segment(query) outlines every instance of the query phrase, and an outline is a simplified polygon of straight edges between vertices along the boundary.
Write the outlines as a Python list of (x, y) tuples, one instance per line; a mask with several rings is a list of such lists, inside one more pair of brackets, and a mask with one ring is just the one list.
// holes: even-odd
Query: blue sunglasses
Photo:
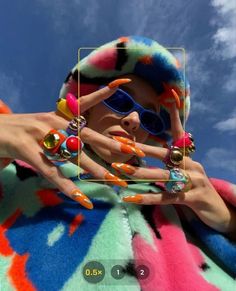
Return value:
[(165, 124), (161, 116), (154, 112), (146, 109), (136, 102), (134, 100), (128, 93), (123, 90), (118, 88), (116, 92), (111, 96), (105, 100), (102, 101), (106, 106), (116, 113), (123, 115), (127, 115), (134, 111), (138, 112), (141, 124), (141, 126), (144, 130), (153, 135), (157, 135), (160, 134), (165, 131)]

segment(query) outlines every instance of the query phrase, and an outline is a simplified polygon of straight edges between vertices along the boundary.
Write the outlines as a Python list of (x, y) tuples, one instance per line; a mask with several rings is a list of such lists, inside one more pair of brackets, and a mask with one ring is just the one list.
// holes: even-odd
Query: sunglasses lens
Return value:
[(130, 111), (133, 107), (134, 106), (133, 101), (129, 98), (125, 92), (122, 92), (118, 89), (112, 96), (105, 100), (104, 101), (105, 105), (106, 104), (115, 110), (120, 112), (121, 113), (126, 113)]
[(156, 114), (149, 112), (143, 112), (141, 119), (143, 127), (149, 131), (153, 134), (157, 134), (161, 133), (164, 129), (162, 120)]

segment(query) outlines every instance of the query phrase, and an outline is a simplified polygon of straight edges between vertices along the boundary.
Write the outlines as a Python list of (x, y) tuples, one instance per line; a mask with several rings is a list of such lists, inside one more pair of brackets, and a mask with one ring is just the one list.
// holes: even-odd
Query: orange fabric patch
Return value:
[(32, 291), (36, 290), (31, 281), (27, 278), (27, 274), (26, 273), (25, 268), (29, 255), (29, 253), (25, 253), (27, 254), (21, 255), (15, 254), (12, 264), (8, 272), (9, 277), (11, 278), (12, 282), (15, 287), (17, 291), (23, 291), (27, 290), (28, 291)]
[(36, 193), (43, 204), (45, 206), (55, 206), (59, 204), (63, 203), (63, 199), (62, 199), (56, 194), (56, 190), (48, 189), (44, 189), (36, 192)]
[(151, 56), (143, 56), (139, 58), (139, 61), (144, 64), (148, 65), (153, 63), (153, 60)]
[(127, 37), (120, 37), (119, 40), (121, 42), (128, 42), (129, 40), (129, 38)]
[(69, 231), (69, 236), (73, 235), (73, 234), (80, 225), (84, 220), (84, 216), (80, 213), (78, 215), (77, 214), (71, 223), (70, 222)]
[(13, 249), (12, 249), (8, 240), (5, 235), (5, 232), (14, 224), (17, 219), (21, 214), (21, 213), (20, 209), (18, 209), (8, 218), (7, 218), (5, 222), (1, 225), (0, 226), (0, 254), (7, 256), (11, 255), (13, 253)]
[(181, 64), (177, 58), (176, 60), (176, 67), (177, 69), (181, 68)]

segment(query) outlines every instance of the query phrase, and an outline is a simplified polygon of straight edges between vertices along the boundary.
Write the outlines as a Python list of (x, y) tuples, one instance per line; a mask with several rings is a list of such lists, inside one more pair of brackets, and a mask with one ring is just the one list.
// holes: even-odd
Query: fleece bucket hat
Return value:
[[(184, 69), (174, 55), (168, 50), (155, 41), (145, 37), (139, 36), (129, 36), (125, 37), (121, 37), (113, 41), (107, 43), (95, 49), (88, 55), (77, 63), (68, 75), (60, 91), (60, 98), (65, 98), (68, 91), (78, 97), (91, 93), (99, 89), (100, 86), (107, 84), (113, 80), (127, 74), (134, 74), (146, 80), (155, 90), (157, 94), (157, 102), (165, 101), (169, 99), (171, 88), (176, 91), (180, 99), (180, 116), (182, 124), (188, 119), (190, 107), (190, 94), (189, 85), (185, 77)], [(163, 102), (160, 108), (160, 114), (165, 124), (165, 130), (160, 134), (155, 136), (150, 134), (146, 144), (162, 146), (171, 139), (170, 128), (170, 118), (168, 108)]]

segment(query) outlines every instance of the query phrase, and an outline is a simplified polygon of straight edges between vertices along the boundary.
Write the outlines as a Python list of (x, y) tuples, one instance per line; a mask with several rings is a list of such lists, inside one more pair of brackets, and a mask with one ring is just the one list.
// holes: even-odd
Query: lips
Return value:
[(121, 136), (129, 139), (134, 141), (134, 137), (124, 132), (120, 131), (113, 131), (108, 133), (113, 136)]

